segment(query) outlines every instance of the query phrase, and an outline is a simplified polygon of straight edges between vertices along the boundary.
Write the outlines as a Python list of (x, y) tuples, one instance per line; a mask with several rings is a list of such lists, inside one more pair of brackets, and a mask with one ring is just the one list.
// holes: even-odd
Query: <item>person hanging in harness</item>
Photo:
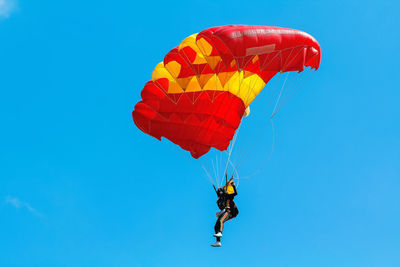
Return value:
[(214, 229), (215, 231), (214, 237), (216, 237), (216, 242), (210, 246), (217, 247), (221, 247), (221, 240), (223, 228), (225, 222), (234, 218), (238, 215), (239, 211), (234, 201), (234, 198), (237, 194), (237, 190), (234, 182), (232, 177), (222, 188), (218, 188), (216, 191), (218, 197), (217, 204), (220, 211), (216, 213), (217, 219)]

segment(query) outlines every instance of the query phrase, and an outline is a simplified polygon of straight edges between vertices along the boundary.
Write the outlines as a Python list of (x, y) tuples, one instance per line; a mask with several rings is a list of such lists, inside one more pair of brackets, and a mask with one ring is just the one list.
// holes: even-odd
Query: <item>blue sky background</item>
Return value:
[[(209, 1), (54, 1), (0, 0), (0, 266), (52, 266), (218, 266), (222, 264), (230, 266), (379, 267), (400, 267), (400, 93), (399, 89), (400, 5), (398, 1)], [(323, 55), (321, 66), (274, 119), (275, 133), (274, 151), (266, 167), (254, 177), (241, 181), (237, 201), (241, 214), (226, 225), (222, 249), (210, 248), (216, 211), (215, 195), (196, 161), (186, 162), (184, 153), (165, 142), (159, 142), (138, 130), (132, 122), (131, 113), (145, 82), (150, 79), (152, 70), (168, 51), (188, 35), (213, 26), (228, 24), (251, 24), (279, 26), (303, 30), (313, 35), (320, 43)], [(242, 175), (249, 175), (264, 161), (271, 148), (271, 133), (267, 130), (250, 159), (240, 170)], [(247, 118), (245, 135), (239, 136), (238, 146), (258, 136), (257, 128), (267, 121), (258, 116), (266, 98), (261, 97), (254, 103), (251, 116)]]

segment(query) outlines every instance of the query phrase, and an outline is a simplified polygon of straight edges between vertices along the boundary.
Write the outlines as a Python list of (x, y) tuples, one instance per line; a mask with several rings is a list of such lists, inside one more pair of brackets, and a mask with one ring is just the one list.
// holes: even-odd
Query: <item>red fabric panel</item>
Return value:
[[(237, 61), (240, 69), (246, 69), (246, 65), (255, 55), (259, 56), (261, 60), (266, 62), (261, 67), (261, 71), (287, 71), (294, 70), (301, 71), (307, 66), (318, 69), (320, 64), (321, 54), (320, 47), (317, 41), (310, 35), (304, 32), (298, 30), (267, 26), (241, 25), (229, 25), (210, 28), (199, 33), (196, 38), (198, 39), (203, 38), (207, 40), (218, 52), (214, 55), (219, 55), (227, 66), (234, 59)], [(292, 61), (294, 55), (296, 59)]]
[(182, 148), (189, 151), (194, 158), (198, 158), (208, 152), (212, 146), (220, 150), (226, 150), (233, 137), (235, 132), (241, 121), (245, 108), (242, 100), (236, 96), (228, 92), (222, 92), (212, 101), (207, 91), (197, 92), (197, 100), (193, 103), (193, 93), (189, 93), (179, 94), (179, 99), (175, 93), (171, 99), (171, 95), (166, 94), (152, 82), (148, 82), (145, 86), (142, 92), (142, 101), (136, 104), (135, 108), (132, 114), (135, 123), (140, 130), (160, 140), (163, 136)]

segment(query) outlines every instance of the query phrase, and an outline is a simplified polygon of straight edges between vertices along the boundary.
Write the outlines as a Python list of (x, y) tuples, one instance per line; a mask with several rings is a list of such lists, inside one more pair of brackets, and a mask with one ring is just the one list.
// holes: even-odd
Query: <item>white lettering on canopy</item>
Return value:
[(259, 55), (273, 52), (275, 49), (275, 44), (271, 44), (267, 45), (258, 47), (254, 47), (248, 48), (246, 50), (246, 56), (255, 55)]

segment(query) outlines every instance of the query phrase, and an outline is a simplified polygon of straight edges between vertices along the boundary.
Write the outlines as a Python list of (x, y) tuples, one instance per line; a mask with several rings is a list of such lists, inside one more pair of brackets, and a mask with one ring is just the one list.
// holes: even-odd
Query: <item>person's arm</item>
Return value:
[(234, 190), (234, 193), (232, 195), (233, 197), (237, 195), (237, 190), (235, 185), (233, 181), (232, 184), (231, 184)]

